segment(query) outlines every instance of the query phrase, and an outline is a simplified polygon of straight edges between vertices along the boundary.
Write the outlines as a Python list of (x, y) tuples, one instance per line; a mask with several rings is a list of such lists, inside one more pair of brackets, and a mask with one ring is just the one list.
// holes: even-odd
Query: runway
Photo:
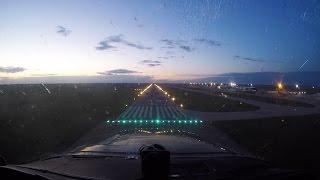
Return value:
[(134, 103), (120, 115), (118, 120), (128, 120), (132, 121), (137, 120), (137, 121), (144, 120), (150, 121), (153, 120), (172, 121), (176, 120), (179, 121), (189, 120), (193, 120), (192, 118), (187, 116), (183, 111), (181, 107), (175, 104), (171, 97), (162, 90), (158, 85), (152, 84), (145, 89), (142, 93), (140, 93), (135, 103)]

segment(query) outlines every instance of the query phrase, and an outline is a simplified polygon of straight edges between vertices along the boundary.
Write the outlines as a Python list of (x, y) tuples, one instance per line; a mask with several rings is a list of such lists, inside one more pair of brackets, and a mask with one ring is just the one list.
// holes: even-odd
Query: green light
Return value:
[(147, 123), (149, 121), (146, 120), (145, 122)]
[(173, 122), (175, 123), (177, 121), (174, 120)]
[(191, 123), (192, 123), (192, 120), (188, 121)]
[(200, 123), (204, 122), (200, 120)]
[(180, 119), (178, 122), (181, 123)]
[(129, 120), (129, 123), (131, 123), (131, 120)]
[(107, 120), (107, 124), (108, 123), (111, 121)]
[(151, 120), (151, 124), (152, 123), (155, 121)]
[(134, 120), (134, 124), (135, 123), (138, 121)]
[(115, 121), (112, 121), (113, 124)]
[(144, 121), (140, 120), (140, 124), (141, 123)]
[(164, 121), (161, 122), (164, 123)]
[(195, 119), (195, 123), (198, 123), (197, 119), (196, 121)]
[(156, 123), (159, 124), (161, 122), (158, 120), (156, 120)]
[(184, 122), (185, 123), (187, 123), (186, 119)]
[(168, 123), (172, 122), (170, 121), (169, 119)]
[(120, 123), (119, 119), (117, 122)]
[(123, 120), (122, 123), (126, 123), (126, 120)]

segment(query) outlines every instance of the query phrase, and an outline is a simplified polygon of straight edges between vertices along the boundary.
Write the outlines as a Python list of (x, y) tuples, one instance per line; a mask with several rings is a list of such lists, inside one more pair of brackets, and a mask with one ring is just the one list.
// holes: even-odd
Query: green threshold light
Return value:
[(174, 123), (183, 124), (191, 124), (195, 125), (203, 123), (203, 121), (201, 120), (162, 120), (156, 119), (158, 120), (115, 120), (107, 120), (106, 123), (109, 124), (116, 124), (114, 123), (121, 124), (138, 124), (136, 123), (143, 124), (157, 124), (155, 125), (164, 124), (176, 124)]

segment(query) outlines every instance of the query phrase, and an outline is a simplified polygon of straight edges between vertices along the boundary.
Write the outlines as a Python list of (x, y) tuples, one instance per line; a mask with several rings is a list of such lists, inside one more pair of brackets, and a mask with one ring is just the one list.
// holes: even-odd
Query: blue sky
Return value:
[(161, 0), (157, 1), (143, 0), (114, 1), (90, 0), (32, 1), (0, 0), (0, 78), (10, 79), (57, 76), (112, 76), (158, 79), (180, 79), (195, 78), (231, 72), (260, 72), (273, 71), (277, 72), (300, 71), (320, 71), (320, 2), (315, 0), (262, 1), (250, 0)]

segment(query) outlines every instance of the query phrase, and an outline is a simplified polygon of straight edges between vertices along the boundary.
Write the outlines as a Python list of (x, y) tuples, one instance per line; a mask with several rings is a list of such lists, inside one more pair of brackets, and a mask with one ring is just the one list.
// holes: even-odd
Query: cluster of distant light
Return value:
[[(226, 83), (207, 82), (198, 83), (194, 82), (189, 82), (189, 85), (195, 85), (210, 86), (215, 86), (219, 87), (224, 86), (229, 86), (234, 87), (238, 85), (234, 82)], [(251, 83), (247, 85), (252, 86), (254, 85)]]
[[(236, 87), (239, 85), (235, 82), (224, 83), (210, 82), (188, 82), (190, 83), (186, 83), (190, 85), (207, 86), (209, 87), (211, 86), (215, 86), (219, 89), (221, 89), (222, 86), (227, 86)], [(276, 87), (279, 88), (284, 85), (284, 83), (279, 81), (279, 82), (276, 83)], [(300, 87), (298, 83), (294, 84), (294, 87), (297, 89), (301, 88)], [(253, 87), (253, 85), (254, 84), (251, 83), (247, 84), (247, 86)], [(316, 86), (312, 86), (312, 89), (316, 88), (314, 87)]]
[(199, 124), (204, 122), (201, 120), (107, 120), (106, 123), (109, 124)]
[[(168, 92), (164, 91), (161, 87), (156, 84), (154, 85), (167, 96), (170, 97), (170, 93), (169, 95)], [(171, 100), (174, 101), (177, 99), (175, 97), (171, 97)], [(183, 104), (180, 104), (181, 109), (183, 106)]]

